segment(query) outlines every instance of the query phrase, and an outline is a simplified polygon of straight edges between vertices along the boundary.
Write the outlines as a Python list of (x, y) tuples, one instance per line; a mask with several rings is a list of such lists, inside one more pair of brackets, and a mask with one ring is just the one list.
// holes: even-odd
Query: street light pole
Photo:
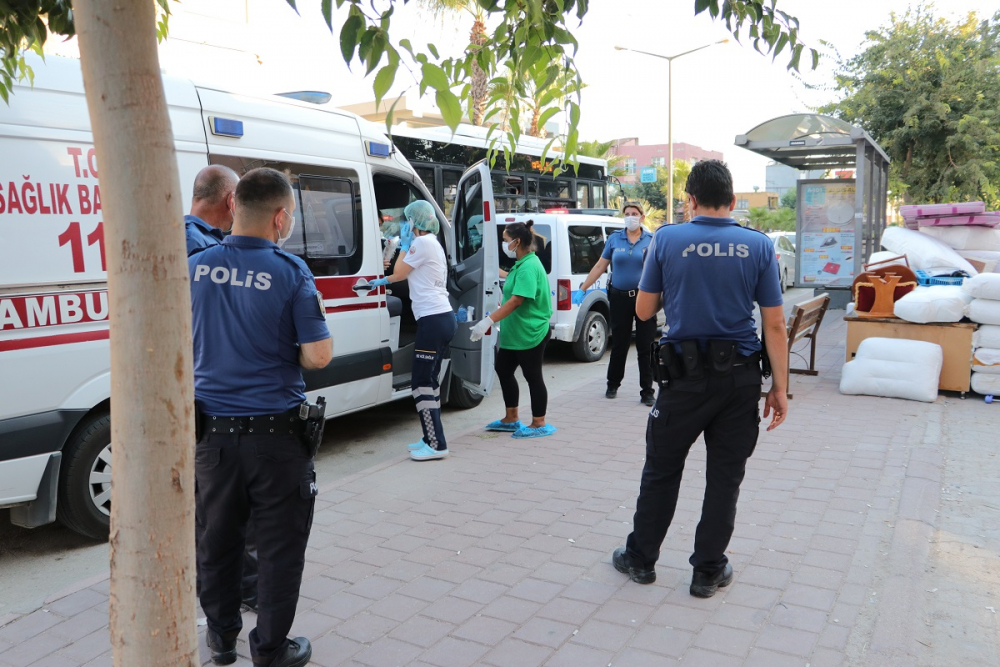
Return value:
[(667, 167), (668, 173), (667, 214), (666, 224), (673, 224), (674, 213), (673, 194), (673, 176), (674, 166), (672, 132), (672, 64), (675, 59), (715, 45), (729, 42), (729, 39), (725, 39), (705, 45), (671, 56), (667, 56), (614, 45), (615, 50), (628, 51), (663, 59), (668, 60), (668, 163)]

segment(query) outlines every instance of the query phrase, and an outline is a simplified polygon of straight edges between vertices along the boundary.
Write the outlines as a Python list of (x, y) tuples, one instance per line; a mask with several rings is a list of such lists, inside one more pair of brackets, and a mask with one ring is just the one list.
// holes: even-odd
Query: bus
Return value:
[[(508, 172), (502, 151), (498, 153), (491, 175), (497, 213), (526, 213), (560, 210), (604, 212), (608, 206), (607, 163), (604, 159), (581, 156), (578, 171), (571, 168), (557, 176), (551, 174), (552, 157), (546, 156), (545, 166), (540, 159), (548, 140), (525, 136), (521, 137)], [(488, 157), (487, 128), (461, 124), (453, 135), (448, 127), (415, 128), (399, 125), (392, 127), (391, 137), (395, 146), (408, 160), (446, 214), (450, 216), (455, 203), (458, 180), (469, 166)]]

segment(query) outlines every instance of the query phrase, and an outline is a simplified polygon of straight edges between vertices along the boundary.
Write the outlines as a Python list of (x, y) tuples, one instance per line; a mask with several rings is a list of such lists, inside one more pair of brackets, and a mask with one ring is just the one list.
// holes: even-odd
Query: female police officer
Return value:
[(628, 202), (622, 208), (627, 229), (616, 231), (609, 235), (602, 255), (580, 287), (585, 293), (611, 265), (612, 273), (607, 291), (610, 304), (610, 322), (612, 337), (612, 349), (607, 374), (606, 398), (615, 398), (619, 387), (624, 377), (626, 360), (634, 322), (636, 335), (636, 347), (639, 372), (641, 401), (650, 407), (655, 402), (650, 361), (650, 349), (656, 335), (656, 319), (642, 320), (636, 316), (636, 299), (645, 256), (653, 236), (641, 226), (645, 216), (640, 203)]
[(746, 464), (758, 441), (761, 380), (761, 345), (753, 321), (754, 301), (760, 306), (767, 350), (773, 370), (773, 381), (765, 403), (764, 418), (775, 412), (768, 431), (783, 423), (787, 413), (787, 348), (779, 276), (773, 246), (764, 234), (740, 227), (729, 215), (735, 204), (730, 171), (720, 160), (707, 160), (694, 165), (685, 186), (694, 219), (688, 224), (661, 228), (656, 234), (639, 285), (637, 315), (645, 320), (654, 317), (662, 302), (669, 329), (662, 339), (657, 361), (661, 388), (647, 425), (647, 449), (632, 531), (624, 547), (613, 551), (613, 566), (639, 584), (655, 582), (654, 566), (673, 516), (688, 450), (703, 432), (707, 454), (705, 495), (690, 562), (694, 569), (689, 593), (705, 598), (732, 582), (733, 572), (725, 552), (734, 530), (737, 500)]
[(293, 231), (295, 202), (290, 184), (279, 171), (262, 167), (248, 172), (236, 185), (234, 233), (219, 244), (191, 254), (189, 264), (192, 292), (195, 392), (201, 426), (195, 461), (197, 522), (204, 530), (197, 546), (201, 604), (208, 621), (207, 641), (215, 664), (229, 664), (236, 661), (236, 639), (242, 628), (240, 578), (246, 524), (252, 509), (256, 530), (259, 564), (257, 627), (248, 635), (253, 664), (259, 667), (304, 667), (312, 652), (307, 638), (287, 638), (294, 619), (317, 488), (312, 455), (303, 440), (299, 409), (305, 398), (301, 368), (324, 368), (332, 358), (332, 341), (313, 277), (303, 261), (278, 249)]

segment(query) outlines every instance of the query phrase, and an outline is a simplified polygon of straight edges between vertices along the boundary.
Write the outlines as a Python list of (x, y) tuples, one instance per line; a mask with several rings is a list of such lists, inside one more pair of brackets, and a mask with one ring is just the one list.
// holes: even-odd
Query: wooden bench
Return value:
[[(822, 295), (795, 306), (787, 324), (789, 360), (789, 372), (794, 373), (815, 376), (818, 372), (815, 367), (816, 347), (816, 338), (830, 301), (829, 295)], [(793, 345), (804, 339), (810, 339), (808, 368), (791, 368), (791, 355), (794, 354), (805, 360), (798, 352), (793, 352)]]

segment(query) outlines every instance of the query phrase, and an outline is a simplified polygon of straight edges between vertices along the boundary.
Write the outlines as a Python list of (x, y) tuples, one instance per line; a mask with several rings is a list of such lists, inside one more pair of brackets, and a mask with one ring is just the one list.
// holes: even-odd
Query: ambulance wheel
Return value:
[(60, 474), (57, 508), (57, 518), (64, 525), (74, 531), (91, 538), (107, 540), (109, 532), (111, 493), (111, 440), (110, 415), (106, 413), (92, 416), (84, 420), (64, 449)]
[(609, 330), (606, 318), (600, 312), (592, 311), (587, 314), (579, 337), (572, 345), (573, 353), (577, 360), (585, 362), (595, 362), (602, 358), (607, 348), (609, 336)]
[(451, 375), (451, 385), (448, 398), (448, 405), (455, 408), (462, 409), (471, 409), (477, 407), (482, 401), (484, 397), (467, 389), (462, 383), (461, 379), (454, 375)]

